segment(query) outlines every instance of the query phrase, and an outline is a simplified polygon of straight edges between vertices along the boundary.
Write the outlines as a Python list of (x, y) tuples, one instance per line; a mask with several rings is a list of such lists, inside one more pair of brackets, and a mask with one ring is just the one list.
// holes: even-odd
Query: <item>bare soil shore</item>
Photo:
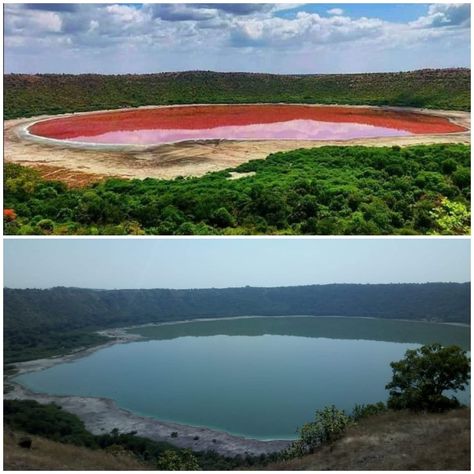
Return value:
[[(65, 410), (76, 415), (84, 422), (86, 429), (95, 434), (101, 434), (108, 433), (115, 428), (124, 433), (136, 431), (137, 435), (149, 438), (156, 441), (165, 441), (182, 448), (187, 448), (197, 451), (204, 451), (213, 450), (220, 454), (232, 457), (237, 455), (241, 456), (267, 454), (285, 449), (291, 442), (286, 440), (279, 440), (265, 441), (243, 438), (223, 432), (202, 427), (197, 427), (162, 421), (137, 415), (118, 407), (113, 400), (103, 398), (72, 396), (58, 396), (34, 393), (13, 382), (13, 390), (5, 395), (4, 399), (32, 399), (44, 404), (55, 402)], [(178, 433), (177, 437), (172, 437), (172, 433)]]
[[(262, 159), (275, 152), (332, 145), (344, 146), (353, 145), (380, 146), (429, 144), (444, 143), (470, 143), (470, 112), (431, 110), (400, 107), (363, 107), (368, 108), (406, 112), (414, 112), (443, 117), (466, 128), (465, 132), (444, 134), (416, 135), (405, 137), (394, 137), (330, 141), (273, 140), (263, 141), (231, 141), (223, 140), (191, 141), (147, 147), (131, 145), (111, 146), (92, 145), (79, 147), (47, 139), (28, 136), (27, 127), (36, 121), (59, 116), (41, 116), (24, 119), (8, 120), (4, 122), (4, 158), (6, 162), (16, 163), (36, 168), (46, 178), (61, 180), (73, 186), (79, 186), (108, 177), (135, 178), (141, 179), (148, 178), (170, 179), (180, 176), (201, 176), (207, 173), (234, 167), (253, 159)], [(94, 111), (80, 114), (98, 113)]]

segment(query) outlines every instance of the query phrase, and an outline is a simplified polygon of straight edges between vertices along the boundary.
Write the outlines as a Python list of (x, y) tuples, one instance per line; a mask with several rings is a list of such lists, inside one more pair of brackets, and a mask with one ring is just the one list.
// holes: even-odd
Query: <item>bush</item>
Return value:
[(286, 457), (292, 457), (301, 456), (305, 454), (312, 453), (314, 449), (324, 443), (331, 442), (341, 437), (351, 420), (344, 411), (338, 409), (333, 405), (322, 410), (317, 410), (315, 414), (315, 421), (303, 425), (299, 430), (300, 438), (292, 444), (286, 453)]
[(360, 405), (356, 404), (351, 415), (351, 417), (354, 421), (358, 421), (365, 418), (387, 411), (387, 406), (382, 402), (378, 402), (374, 404), (364, 404)]
[(159, 456), (156, 467), (159, 470), (173, 471), (178, 470), (188, 471), (197, 470), (201, 470), (197, 460), (194, 456), (190, 450), (183, 450), (179, 452), (170, 450), (165, 451)]

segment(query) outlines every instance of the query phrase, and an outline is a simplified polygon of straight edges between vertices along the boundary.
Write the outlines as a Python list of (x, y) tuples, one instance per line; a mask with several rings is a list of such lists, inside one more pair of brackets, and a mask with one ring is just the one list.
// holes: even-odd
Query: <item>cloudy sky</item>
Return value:
[(8, 4), (4, 6), (5, 72), (106, 73), (142, 73), (185, 70), (243, 71), (281, 73), (325, 73), (393, 71), (443, 67), (470, 67), (470, 4), (251, 4), (129, 4), (110, 3), (102, 4), (37, 4)]

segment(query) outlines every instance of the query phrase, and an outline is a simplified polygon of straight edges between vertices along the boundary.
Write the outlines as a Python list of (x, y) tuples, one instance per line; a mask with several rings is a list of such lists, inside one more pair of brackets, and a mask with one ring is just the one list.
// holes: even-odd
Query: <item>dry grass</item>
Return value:
[(275, 470), (470, 470), (470, 409), (461, 409), (442, 414), (416, 414), (404, 412), (382, 414), (363, 420), (349, 429), (342, 439), (332, 444), (321, 448), (314, 454), (290, 461), (269, 465), (266, 469)]
[(5, 428), (4, 435), (4, 470), (121, 470), (145, 470), (150, 468), (126, 453), (113, 454), (102, 450), (93, 450), (81, 447), (58, 443), (38, 436), (26, 435), (33, 440), (30, 449), (18, 447), (18, 441), (23, 435)]

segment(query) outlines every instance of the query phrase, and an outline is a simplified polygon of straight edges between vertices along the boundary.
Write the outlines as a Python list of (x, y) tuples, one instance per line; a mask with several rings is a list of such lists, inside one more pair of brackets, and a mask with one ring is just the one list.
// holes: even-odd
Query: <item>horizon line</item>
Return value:
[(105, 291), (124, 291), (161, 290), (178, 291), (201, 290), (217, 290), (250, 288), (255, 289), (280, 288), (292, 288), (318, 286), (332, 286), (336, 285), (343, 286), (377, 286), (417, 285), (446, 284), (457, 284), (461, 285), (470, 284), (470, 280), (466, 281), (437, 281), (415, 282), (401, 282), (379, 283), (370, 282), (366, 283), (314, 283), (294, 285), (260, 286), (245, 285), (241, 286), (213, 287), (199, 287), (177, 288), (166, 287), (130, 288), (100, 288), (73, 286), (67, 286), (59, 285), (45, 288), (35, 287), (11, 287), (5, 286), (3, 290), (32, 290), (47, 291), (57, 289), (71, 289), (82, 290)]
[(57, 72), (37, 72), (33, 73), (25, 72), (4, 72), (3, 76), (14, 75), (26, 75), (30, 76), (53, 75), (60, 75), (77, 76), (86, 75), (109, 76), (139, 76), (182, 73), (204, 73), (227, 74), (245, 74), (254, 75), (287, 76), (293, 77), (304, 76), (358, 75), (383, 74), (412, 73), (416, 72), (429, 71), (467, 70), (471, 71), (471, 66), (454, 66), (452, 67), (424, 68), (387, 71), (353, 72), (299, 73), (278, 73), (250, 71), (221, 71), (206, 69), (194, 69), (172, 70), (152, 72), (131, 73), (111, 73), (89, 72), (72, 73), (66, 72), (61, 73)]

